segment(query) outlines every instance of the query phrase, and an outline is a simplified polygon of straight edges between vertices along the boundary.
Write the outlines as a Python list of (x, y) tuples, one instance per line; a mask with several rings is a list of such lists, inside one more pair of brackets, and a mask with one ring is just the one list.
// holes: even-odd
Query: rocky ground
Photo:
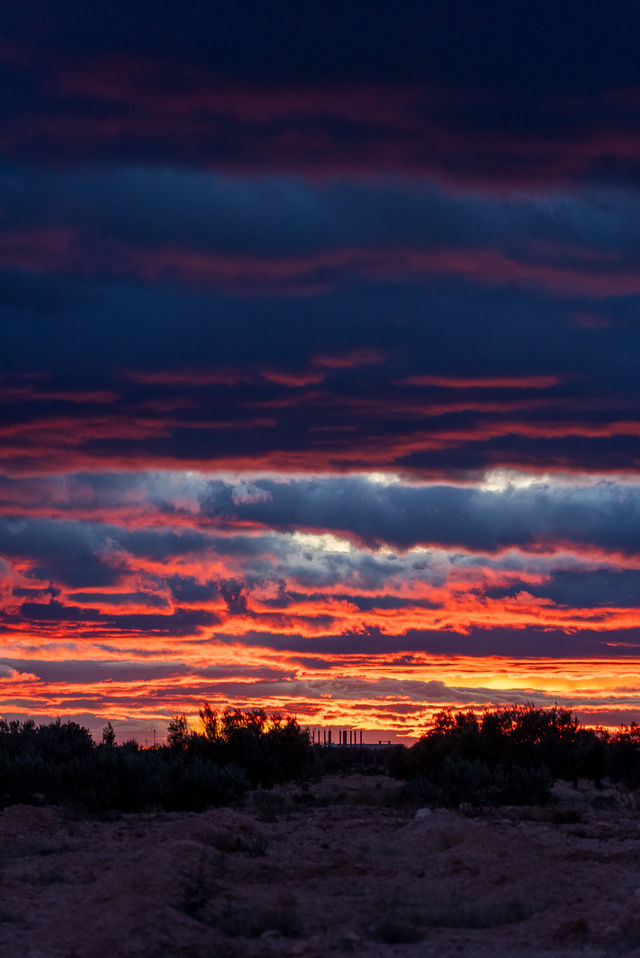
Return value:
[(403, 811), (385, 806), (384, 793), (394, 786), (386, 780), (355, 776), (325, 780), (307, 790), (255, 793), (244, 809), (217, 809), (201, 814), (147, 813), (93, 821), (54, 807), (12, 806), (0, 812), (0, 955), (4, 958), (226, 958), (345, 955), (372, 956), (474, 956), (623, 956), (640, 958), (640, 813), (617, 795), (562, 787), (557, 805), (541, 809), (502, 809), (482, 814), (472, 811)]

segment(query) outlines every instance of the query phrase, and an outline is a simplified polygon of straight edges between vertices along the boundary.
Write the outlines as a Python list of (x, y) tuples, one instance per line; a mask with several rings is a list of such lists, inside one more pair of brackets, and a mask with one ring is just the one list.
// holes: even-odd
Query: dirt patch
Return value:
[(576, 804), (586, 811), (578, 824), (572, 815), (502, 809), (489, 813), (400, 810), (385, 805), (392, 782), (354, 776), (252, 796), (243, 809), (216, 809), (201, 814), (153, 813), (122, 816), (108, 821), (83, 820), (58, 808), (13, 806), (0, 813), (0, 954), (5, 958), (173, 958), (312, 956), (355, 953), (361, 956), (491, 956), (514, 954), (526, 958), (588, 954), (592, 957), (640, 953), (640, 882), (636, 863), (640, 820), (631, 808), (611, 803), (596, 810), (583, 794), (570, 796), (555, 812)]

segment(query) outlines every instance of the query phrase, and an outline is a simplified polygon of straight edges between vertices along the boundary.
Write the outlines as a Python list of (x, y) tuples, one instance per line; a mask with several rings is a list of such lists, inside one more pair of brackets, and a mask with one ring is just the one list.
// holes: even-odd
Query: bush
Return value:
[(38, 727), (32, 722), (0, 722), (0, 801), (5, 804), (38, 800), (72, 805), (98, 812), (113, 810), (132, 811), (153, 807), (175, 810), (199, 811), (209, 806), (238, 803), (252, 784), (266, 787), (304, 775), (313, 764), (313, 754), (307, 733), (302, 731), (294, 717), (268, 716), (262, 709), (245, 712), (229, 708), (219, 717), (206, 703), (201, 713), (203, 733), (190, 732), (185, 716), (175, 716), (169, 726), (168, 747), (141, 749), (135, 740), (118, 745), (110, 722), (104, 727), (101, 744), (95, 745), (89, 731), (75, 723), (58, 721)]
[(569, 710), (556, 707), (545, 711), (528, 705), (486, 710), (479, 716), (472, 712), (443, 710), (435, 718), (433, 725), (413, 748), (394, 752), (389, 757), (389, 771), (394, 777), (407, 780), (410, 784), (404, 791), (405, 800), (454, 807), (465, 801), (475, 805), (538, 804), (548, 801), (554, 778), (563, 778), (577, 783), (578, 776), (589, 774), (598, 785), (606, 768), (606, 758), (609, 739), (604, 731), (583, 729)]
[(492, 768), (482, 761), (471, 761), (451, 756), (430, 774), (413, 778), (400, 793), (400, 801), (412, 805), (429, 805), (456, 808), (465, 802), (477, 807), (486, 806), (544, 804), (549, 800), (553, 781), (544, 769), (515, 766), (509, 769), (502, 767)]
[(169, 726), (169, 741), (173, 750), (212, 760), (221, 766), (232, 765), (243, 770), (252, 786), (269, 788), (276, 784), (305, 776), (314, 766), (314, 754), (307, 732), (301, 729), (296, 719), (292, 716), (268, 715), (262, 708), (246, 711), (228, 708), (220, 715), (206, 702), (200, 712), (202, 733), (190, 732), (184, 716), (174, 716)]
[(118, 747), (112, 739), (96, 747), (88, 731), (73, 723), (58, 722), (37, 727), (31, 722), (0, 723), (0, 796), (4, 804), (19, 802), (27, 803), (44, 799), (49, 803), (66, 804), (96, 812), (113, 810), (134, 811), (156, 806), (171, 810), (201, 810), (211, 805), (232, 804), (241, 800), (250, 784), (243, 771), (231, 765), (221, 766), (208, 759), (186, 753), (177, 753), (168, 748), (140, 749), (136, 742), (127, 742)]

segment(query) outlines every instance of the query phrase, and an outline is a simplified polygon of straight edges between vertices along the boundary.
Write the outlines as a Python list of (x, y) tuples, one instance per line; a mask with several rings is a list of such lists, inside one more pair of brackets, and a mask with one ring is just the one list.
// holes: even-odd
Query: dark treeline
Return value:
[(570, 710), (562, 708), (540, 709), (528, 705), (487, 709), (479, 715), (472, 710), (460, 711), (444, 710), (437, 715), (431, 728), (412, 748), (395, 750), (389, 761), (389, 769), (392, 776), (409, 781), (406, 792), (427, 804), (455, 806), (466, 801), (475, 805), (536, 804), (549, 801), (552, 784), (558, 779), (577, 785), (579, 778), (589, 779), (599, 789), (605, 779), (634, 791), (640, 787), (640, 727), (633, 724), (611, 733), (603, 728), (584, 728)]
[(551, 787), (557, 778), (574, 783), (585, 777), (598, 787), (606, 780), (632, 791), (640, 789), (640, 727), (633, 725), (610, 732), (582, 727), (571, 711), (557, 707), (545, 710), (526, 705), (486, 710), (479, 715), (472, 711), (441, 711), (426, 734), (411, 748), (400, 746), (372, 750), (365, 747), (315, 746), (293, 716), (268, 715), (261, 709), (246, 711), (230, 708), (218, 714), (206, 703), (200, 713), (200, 729), (191, 730), (184, 715), (176, 715), (169, 724), (167, 744), (143, 750), (134, 740), (117, 745), (111, 723), (105, 727), (100, 744), (94, 742), (88, 730), (73, 722), (54, 722), (38, 726), (32, 721), (0, 721), (0, 805), (40, 802), (62, 804), (96, 812), (113, 810), (132, 811), (153, 808), (197, 811), (213, 805), (239, 803), (251, 787), (269, 788), (282, 782), (320, 777), (333, 771), (386, 771), (403, 782), (396, 799), (406, 804), (459, 805), (541, 804), (549, 800)]
[(261, 710), (245, 712), (228, 708), (220, 717), (206, 705), (201, 713), (202, 732), (190, 732), (184, 716), (176, 716), (169, 725), (168, 745), (143, 750), (134, 740), (118, 745), (110, 722), (104, 729), (101, 744), (95, 744), (89, 731), (76, 723), (58, 721), (37, 727), (33, 721), (0, 721), (0, 805), (38, 801), (77, 806), (92, 811), (124, 810), (131, 811), (155, 807), (171, 810), (201, 810), (210, 806), (239, 802), (251, 786), (267, 786), (306, 774), (314, 755), (307, 735), (292, 717), (269, 716)]

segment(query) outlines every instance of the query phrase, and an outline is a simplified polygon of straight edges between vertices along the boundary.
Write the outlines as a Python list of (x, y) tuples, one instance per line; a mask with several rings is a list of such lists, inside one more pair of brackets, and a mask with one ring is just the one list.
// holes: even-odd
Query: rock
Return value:
[(271, 940), (280, 939), (282, 936), (281, 932), (276, 929), (266, 929), (260, 936), (260, 940)]

